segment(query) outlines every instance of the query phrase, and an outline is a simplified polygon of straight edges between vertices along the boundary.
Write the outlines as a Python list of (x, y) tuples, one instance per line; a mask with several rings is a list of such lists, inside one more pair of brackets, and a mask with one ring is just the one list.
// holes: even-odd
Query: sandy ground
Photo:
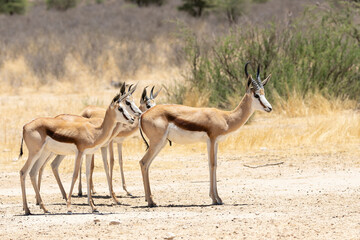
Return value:
[[(74, 239), (84, 238), (95, 239), (276, 239), (360, 239), (360, 170), (359, 151), (326, 151), (297, 153), (296, 149), (283, 151), (267, 149), (252, 153), (220, 153), (218, 167), (218, 190), (225, 204), (220, 206), (210, 206), (207, 158), (203, 153), (190, 153), (186, 156), (162, 154), (155, 160), (150, 170), (150, 179), (155, 202), (160, 206), (148, 209), (144, 197), (140, 170), (125, 171), (128, 189), (135, 197), (127, 197), (121, 189), (120, 174), (116, 171), (114, 187), (123, 205), (113, 205), (108, 195), (104, 173), (98, 170), (94, 177), (96, 192), (94, 199), (100, 214), (91, 214), (86, 197), (73, 197), (73, 215), (67, 215), (65, 202), (62, 198), (49, 168), (45, 170), (41, 192), (46, 206), (51, 213), (44, 215), (35, 203), (34, 192), (27, 177), (27, 189), (29, 205), (33, 215), (23, 216), (19, 178), (18, 172), (0, 172), (0, 239), (57, 239), (61, 238)], [(61, 173), (67, 192), (71, 178), (71, 173)], [(251, 168), (243, 165), (254, 166), (284, 162), (280, 165)], [(138, 160), (134, 157), (126, 160), (136, 165)]]

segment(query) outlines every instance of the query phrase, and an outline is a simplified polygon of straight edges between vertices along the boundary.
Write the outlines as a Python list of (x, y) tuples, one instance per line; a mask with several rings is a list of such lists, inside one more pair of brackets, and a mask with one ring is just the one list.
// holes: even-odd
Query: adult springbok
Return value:
[[(112, 181), (114, 161), (113, 146), (113, 141), (118, 142), (118, 148), (119, 162), (124, 191), (131, 195), (126, 189), (125, 179), (123, 171), (122, 150), (122, 142), (131, 135), (138, 129), (138, 121), (134, 121), (134, 124), (124, 123), (118, 123), (117, 127), (115, 128), (111, 138), (101, 148), (102, 157), (110, 194), (115, 204), (120, 204), (113, 189)], [(140, 107), (138, 108), (133, 101), (132, 94), (136, 88), (136, 84), (135, 87), (130, 86), (128, 91), (130, 95), (124, 99), (128, 111), (138, 117), (143, 112), (155, 105), (155, 99), (161, 89), (154, 94), (153, 92), (154, 88), (151, 88), (150, 97), (147, 97), (146, 88), (144, 90), (140, 102)], [(106, 110), (102, 108), (93, 106), (87, 106), (82, 112), (80, 117), (74, 118), (77, 116), (60, 115), (55, 118), (64, 118), (64, 120), (83, 121), (84, 119), (88, 119), (95, 122), (104, 117)], [(66, 199), (66, 194), (59, 175), (58, 168), (65, 156), (61, 155), (58, 155), (51, 164), (52, 170), (59, 186), (61, 192), (64, 199)], [(92, 173), (93, 175), (94, 158), (92, 157), (90, 176), (90, 185), (93, 189)], [(80, 196), (82, 194), (81, 177), (81, 166), (80, 164), (79, 179), (79, 183), (78, 187)], [(110, 152), (110, 171), (107, 160), (107, 151), (108, 147)], [(39, 173), (39, 185), (40, 187), (41, 176), (44, 165), (43, 166)], [(121, 89), (121, 93), (125, 94), (125, 84)]]
[[(104, 117), (106, 113), (106, 109), (94, 106), (88, 106), (82, 111), (81, 116), (72, 115), (66, 114), (62, 114), (55, 117), (68, 121), (76, 121), (85, 122), (89, 121), (96, 124), (103, 121)], [(118, 123), (114, 129), (112, 134), (108, 141), (104, 143), (101, 147), (101, 151), (103, 158), (104, 169), (105, 171), (108, 183), (108, 185), (110, 180), (109, 173), (109, 169), (107, 161), (107, 150), (109, 143), (123, 128), (126, 124)], [(132, 115), (139, 117), (142, 112), (136, 105), (133, 100), (132, 95), (136, 89), (137, 83), (134, 87), (130, 86), (128, 92), (129, 93), (123, 101), (126, 105), (126, 110)], [(52, 170), (64, 199), (67, 199), (66, 194), (59, 175), (58, 168), (62, 161), (65, 157), (65, 155), (57, 155), (51, 164)], [(90, 175), (90, 186), (93, 194), (95, 192), (93, 186), (92, 178), (92, 174), (94, 167), (94, 156), (92, 156)], [(41, 178), (42, 174), (45, 167), (46, 163), (52, 156), (49, 157), (41, 168), (39, 172), (38, 187), (40, 190)], [(79, 183), (78, 187), (79, 191), (79, 196), (82, 196), (81, 171), (82, 164), (80, 164), (79, 177)], [(120, 95), (126, 95), (125, 82), (120, 89)], [(120, 202), (113, 198), (116, 204), (120, 204)], [(37, 205), (39, 201), (37, 198)]]
[(149, 178), (149, 169), (152, 162), (166, 143), (167, 139), (182, 144), (202, 141), (207, 143), (209, 168), (210, 172), (210, 196), (212, 200), (212, 204), (221, 204), (223, 203), (217, 192), (216, 170), (217, 166), (217, 156), (218, 142), (224, 139), (228, 134), (237, 130), (248, 120), (255, 110), (271, 112), (272, 107), (265, 97), (264, 87), (272, 76), (270, 75), (263, 81), (260, 80), (260, 66), (258, 67), (256, 81), (249, 75), (247, 69), (249, 62), (245, 66), (245, 72), (247, 79), (246, 92), (239, 104), (233, 111), (225, 111), (213, 108), (197, 108), (180, 105), (157, 105), (149, 110), (141, 116), (141, 128), (149, 140), (149, 148), (139, 163), (140, 163), (142, 174), (145, 193), (145, 197), (149, 207), (156, 206), (151, 193)]
[(38, 118), (24, 125), (23, 130), (23, 136), (20, 151), (20, 158), (22, 154), (23, 142), (24, 140), (29, 152), (29, 157), (20, 171), (20, 179), (22, 191), (23, 207), (25, 215), (29, 215), (30, 211), (27, 204), (25, 186), (25, 181), (26, 175), (30, 172), (31, 181), (41, 208), (46, 214), (48, 212), (42, 201), (36, 181), (36, 176), (40, 168), (44, 163), (51, 153), (63, 155), (75, 154), (76, 156), (72, 181), (67, 201), (68, 212), (71, 212), (71, 197), (74, 185), (78, 175), (82, 156), (86, 154), (86, 160), (88, 191), (88, 202), (94, 212), (96, 209), (91, 200), (89, 180), (89, 176), (91, 159), (91, 155), (109, 139), (118, 122), (127, 123), (125, 122), (133, 123), (134, 119), (126, 110), (121, 101), (127, 97), (129, 93), (121, 96), (119, 94), (114, 97), (106, 112), (104, 119), (99, 125), (94, 125), (89, 121), (85, 122), (69, 121), (57, 118)]

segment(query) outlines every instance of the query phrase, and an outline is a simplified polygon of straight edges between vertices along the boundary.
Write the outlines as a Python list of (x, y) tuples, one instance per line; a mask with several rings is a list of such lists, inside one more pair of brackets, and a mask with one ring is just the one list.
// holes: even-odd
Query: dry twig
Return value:
[(250, 168), (257, 168), (270, 166), (274, 166), (283, 164), (285, 162), (279, 162), (277, 163), (271, 163), (263, 165), (254, 166), (250, 166), (245, 164), (243, 166)]

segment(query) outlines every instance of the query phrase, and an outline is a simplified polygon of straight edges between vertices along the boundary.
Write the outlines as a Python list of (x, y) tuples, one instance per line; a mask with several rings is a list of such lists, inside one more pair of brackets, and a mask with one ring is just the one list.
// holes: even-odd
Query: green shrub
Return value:
[(216, 0), (214, 1), (215, 5), (215, 10), (217, 11), (224, 12), (230, 24), (236, 23), (239, 17), (245, 12), (248, 7), (250, 0)]
[(182, 0), (183, 4), (177, 8), (179, 9), (177, 10), (184, 11), (195, 17), (201, 17), (205, 9), (208, 9), (212, 7), (212, 1), (210, 0)]
[(70, 8), (76, 7), (78, 0), (46, 0), (46, 4), (48, 9), (55, 9), (61, 11), (65, 11)]
[(359, 9), (348, 3), (342, 3), (340, 8), (330, 7), (326, 9), (307, 9), (302, 17), (289, 26), (274, 25), (269, 28), (240, 28), (223, 37), (217, 39), (208, 46), (209, 43), (200, 42), (191, 34), (187, 36), (185, 52), (188, 56), (187, 60), (191, 70), (186, 79), (188, 91), (196, 90), (205, 94), (210, 94), (209, 105), (225, 108), (230, 108), (230, 98), (244, 93), (245, 88), (244, 63), (252, 61), (253, 70), (259, 63), (262, 67), (261, 76), (263, 78), (272, 72), (272, 79), (266, 89), (267, 95), (270, 100), (279, 95), (285, 99), (295, 91), (303, 96), (312, 92), (319, 92), (326, 96), (348, 97), (360, 101), (360, 73), (359, 69), (360, 63), (360, 28), (353, 21), (360, 16)]
[(140, 7), (144, 6), (155, 5), (162, 6), (160, 5), (164, 4), (165, 0), (127, 0), (127, 1), (135, 3)]
[(27, 6), (27, 0), (0, 0), (0, 13), (4, 13), (12, 15), (15, 14), (23, 14), (26, 12)]

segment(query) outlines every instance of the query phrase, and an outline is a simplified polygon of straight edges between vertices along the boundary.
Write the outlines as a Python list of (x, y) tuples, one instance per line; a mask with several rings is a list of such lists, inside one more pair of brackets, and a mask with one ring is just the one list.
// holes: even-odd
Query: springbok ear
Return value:
[(149, 86), (146, 86), (143, 91), (142, 94), (141, 98), (140, 103), (144, 103), (145, 102), (145, 98), (147, 94), (146, 88)]
[(125, 94), (120, 96), (117, 102), (119, 103), (125, 99), (126, 97), (130, 95), (130, 92), (129, 92), (125, 93)]
[(271, 74), (269, 74), (269, 75), (266, 79), (262, 81), (262, 85), (265, 86), (270, 79), (271, 78)]
[(116, 95), (113, 99), (110, 105), (113, 106), (116, 102), (117, 104), (117, 100), (118, 101), (120, 97), (120, 93)]
[(251, 84), (252, 80), (251, 82), (252, 76), (250, 75), (249, 74), (247, 78), (246, 89), (246, 93), (249, 93), (250, 92)]
[(120, 90), (120, 94), (123, 95), (124, 94), (126, 90), (125, 86), (125, 82), (123, 82), (123, 83)]
[(129, 88), (130, 95), (132, 95), (136, 89), (138, 84), (137, 82), (136, 85), (130, 90)]
[(153, 95), (153, 98), (154, 100), (162, 89), (162, 87)]

